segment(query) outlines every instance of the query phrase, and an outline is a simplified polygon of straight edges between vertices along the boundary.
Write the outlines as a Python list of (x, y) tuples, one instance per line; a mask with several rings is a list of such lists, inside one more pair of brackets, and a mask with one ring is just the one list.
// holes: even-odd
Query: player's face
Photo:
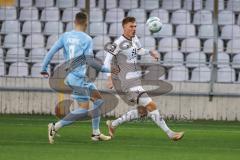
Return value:
[(134, 37), (136, 32), (136, 22), (130, 22), (126, 23), (123, 27), (124, 35), (130, 38)]

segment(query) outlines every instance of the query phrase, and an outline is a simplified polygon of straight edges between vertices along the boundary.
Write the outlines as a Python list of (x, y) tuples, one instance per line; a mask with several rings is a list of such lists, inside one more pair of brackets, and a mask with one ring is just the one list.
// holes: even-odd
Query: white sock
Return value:
[(101, 134), (99, 129), (93, 129), (93, 130), (92, 134), (95, 135), (100, 135)]
[(158, 110), (154, 110), (154, 111), (148, 113), (148, 117), (150, 117), (163, 131), (170, 137), (172, 136), (173, 132), (167, 125), (164, 120), (160, 114)]
[(120, 117), (112, 122), (112, 126), (115, 127), (116, 127), (121, 124), (125, 122), (133, 120), (138, 118), (138, 113), (137, 109), (133, 109), (135, 110), (131, 110), (124, 114)]
[(62, 124), (59, 120), (56, 124), (55, 122), (54, 128), (56, 132), (57, 131), (62, 127), (64, 126)]

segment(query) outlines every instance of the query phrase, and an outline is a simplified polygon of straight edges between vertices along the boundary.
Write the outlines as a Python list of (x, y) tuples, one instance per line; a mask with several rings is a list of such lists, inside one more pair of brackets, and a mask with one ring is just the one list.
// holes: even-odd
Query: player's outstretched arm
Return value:
[(160, 53), (159, 55), (158, 51), (153, 49), (154, 50), (150, 50), (149, 52), (152, 57), (158, 60), (160, 57)]
[(43, 61), (42, 68), (40, 74), (47, 78), (48, 76), (49, 78), (49, 75), (47, 71), (47, 68), (49, 64), (53, 57), (57, 52), (59, 50), (63, 47), (63, 39), (61, 36), (60, 39), (56, 42), (55, 43), (51, 48), (45, 57)]

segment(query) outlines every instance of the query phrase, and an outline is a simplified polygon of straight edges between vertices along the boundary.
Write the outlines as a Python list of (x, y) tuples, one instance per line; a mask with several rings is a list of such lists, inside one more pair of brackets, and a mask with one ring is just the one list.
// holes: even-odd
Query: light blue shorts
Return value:
[(70, 73), (66, 78), (65, 80), (65, 84), (69, 86), (73, 90), (72, 95), (71, 95), (73, 99), (77, 100), (79, 102), (85, 102), (90, 100), (90, 98), (92, 91), (97, 90), (97, 89), (94, 83), (88, 81), (87, 82), (85, 78), (76, 76), (74, 74)]

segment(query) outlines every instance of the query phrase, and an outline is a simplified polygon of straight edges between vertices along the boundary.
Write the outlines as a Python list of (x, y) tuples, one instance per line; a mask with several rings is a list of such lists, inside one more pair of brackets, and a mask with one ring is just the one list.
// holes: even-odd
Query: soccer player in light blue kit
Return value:
[[(69, 120), (69, 116), (76, 115), (87, 115), (87, 113), (89, 108), (89, 104), (90, 98), (93, 102), (93, 109), (101, 106), (104, 102), (100, 94), (97, 90), (96, 86), (92, 83), (85, 80), (86, 76), (86, 64), (78, 66), (69, 73), (65, 79), (65, 84), (72, 88), (73, 92), (72, 97), (79, 103), (79, 108), (78, 108), (71, 112), (65, 117), (61, 120), (55, 123), (50, 123), (48, 126), (48, 131), (49, 143), (54, 143), (54, 138), (56, 134), (59, 129), (65, 126), (73, 123), (76, 119)], [(41, 73), (45, 78), (50, 76), (47, 71), (47, 67), (54, 55), (60, 49), (64, 48), (64, 57), (66, 61), (71, 59), (82, 55), (87, 56), (92, 54), (92, 38), (83, 32), (86, 30), (88, 20), (87, 15), (83, 12), (78, 12), (75, 17), (75, 30), (68, 32), (64, 33), (59, 39), (52, 47), (44, 59)], [(92, 118), (92, 127), (93, 131), (91, 139), (95, 141), (102, 140), (110, 140), (111, 138), (110, 136), (106, 136), (100, 132), (99, 128), (100, 118), (100, 114)], [(83, 88), (87, 90), (88, 95), (84, 94), (79, 94), (79, 88)], [(109, 69), (102, 67), (100, 72), (109, 72)]]

